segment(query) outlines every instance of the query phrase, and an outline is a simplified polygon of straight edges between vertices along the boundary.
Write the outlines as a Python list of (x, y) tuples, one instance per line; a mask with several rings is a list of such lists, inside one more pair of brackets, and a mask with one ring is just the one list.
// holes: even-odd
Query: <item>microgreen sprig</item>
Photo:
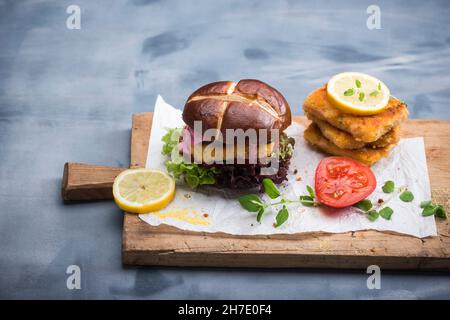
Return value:
[(263, 181), (264, 192), (268, 195), (270, 199), (276, 199), (280, 198), (280, 200), (275, 202), (264, 202), (258, 195), (254, 194), (244, 195), (239, 198), (239, 202), (243, 208), (250, 212), (257, 213), (257, 222), (261, 223), (263, 216), (267, 209), (273, 206), (282, 205), (282, 209), (278, 211), (276, 218), (275, 217), (276, 222), (274, 226), (277, 227), (281, 226), (285, 222), (286, 222), (289, 216), (289, 212), (287, 208), (287, 204), (300, 203), (305, 206), (316, 206), (320, 204), (315, 199), (315, 194), (314, 190), (311, 186), (307, 186), (307, 195), (301, 195), (298, 200), (287, 199), (278, 189), (271, 179), (265, 178)]
[[(404, 202), (411, 202), (415, 199), (413, 193), (405, 186), (396, 188), (394, 181), (389, 180), (384, 183), (382, 189), (385, 194), (391, 194), (390, 197), (374, 205), (369, 199), (362, 200), (353, 206), (357, 208), (367, 216), (369, 220), (374, 221), (380, 216), (389, 221), (394, 212), (392, 208), (385, 205), (398, 195), (399, 199)], [(446, 220), (447, 215), (443, 206), (441, 205), (433, 204), (431, 200), (427, 201), (422, 201), (419, 206), (423, 209), (422, 216), (429, 216), (433, 215)]]
[(399, 194), (400, 201), (401, 200), (405, 202), (410, 202), (414, 199), (414, 195), (408, 190), (406, 186), (396, 188), (395, 183), (391, 180), (387, 180), (382, 187), (382, 191), (386, 194), (392, 195), (379, 203), (374, 204), (368, 199), (361, 200), (353, 206), (359, 209), (365, 214), (366, 214), (369, 220), (373, 221), (377, 220), (379, 216), (389, 221), (394, 212), (392, 208), (386, 205)]
[(443, 206), (441, 205), (434, 204), (431, 200), (427, 201), (422, 201), (419, 206), (423, 209), (422, 214), (422, 216), (429, 216), (434, 215), (438, 217), (443, 219), (447, 219), (447, 215), (445, 210)]
[(374, 221), (378, 219), (379, 215), (380, 216), (387, 220), (390, 220), (393, 213), (393, 209), (387, 206), (385, 206), (387, 202), (383, 202), (383, 204), (372, 204), (372, 202), (368, 199), (364, 199), (353, 205), (353, 206), (359, 209), (362, 213), (367, 215), (367, 217), (370, 221)]

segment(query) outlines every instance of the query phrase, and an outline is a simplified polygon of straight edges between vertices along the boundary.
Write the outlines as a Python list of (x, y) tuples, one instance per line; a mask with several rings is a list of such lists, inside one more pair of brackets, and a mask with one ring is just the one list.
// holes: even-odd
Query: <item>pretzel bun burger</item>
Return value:
[(288, 137), (283, 131), (292, 123), (291, 111), (288, 102), (278, 90), (259, 80), (245, 79), (238, 82), (222, 81), (206, 84), (195, 91), (187, 98), (182, 116), (185, 123), (183, 128), (170, 129), (163, 139), (163, 154), (170, 155), (170, 159), (166, 162), (167, 170), (177, 178), (182, 178), (192, 189), (203, 185), (213, 185), (224, 188), (241, 189), (261, 186), (263, 178), (269, 178), (278, 184), (287, 179), (288, 168), (293, 149), (294, 139)]

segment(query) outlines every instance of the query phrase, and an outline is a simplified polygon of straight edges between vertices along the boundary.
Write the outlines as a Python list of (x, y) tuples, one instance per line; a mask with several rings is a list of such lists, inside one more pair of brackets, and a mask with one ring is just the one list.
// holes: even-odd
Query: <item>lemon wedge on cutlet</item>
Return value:
[(128, 212), (139, 213), (145, 213), (162, 209), (168, 205), (173, 199), (175, 192), (175, 182), (173, 178), (163, 171), (152, 169), (128, 169), (119, 174), (116, 178), (113, 185), (113, 194), (115, 202), (120, 208)]
[(370, 115), (380, 113), (387, 107), (390, 96), (390, 92), (387, 86), (380, 80), (367, 74), (355, 72), (345, 72), (336, 75), (331, 78), (327, 85), (327, 93), (328, 99), (332, 104), (343, 112), (358, 115)]

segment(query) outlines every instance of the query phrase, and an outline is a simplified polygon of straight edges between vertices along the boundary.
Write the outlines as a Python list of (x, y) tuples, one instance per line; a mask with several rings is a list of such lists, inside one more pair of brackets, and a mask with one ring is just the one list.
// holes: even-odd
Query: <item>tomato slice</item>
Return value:
[(322, 203), (335, 208), (343, 208), (354, 204), (370, 195), (376, 189), (376, 177), (368, 166), (350, 158), (342, 157), (328, 157), (320, 161), (315, 173), (315, 189), (318, 200)]

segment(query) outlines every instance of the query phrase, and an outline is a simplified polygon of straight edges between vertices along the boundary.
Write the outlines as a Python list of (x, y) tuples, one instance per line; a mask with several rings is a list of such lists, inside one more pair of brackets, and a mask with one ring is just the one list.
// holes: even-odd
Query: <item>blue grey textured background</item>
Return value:
[[(394, 94), (409, 103), (412, 118), (450, 119), (450, 2), (446, 1), (206, 1), (127, 0), (123, 1), (30, 1), (0, 0), (0, 298), (262, 298), (450, 298), (450, 277), (445, 274), (398, 272), (383, 272), (381, 290), (367, 290), (365, 272), (318, 270), (242, 270), (122, 267), (120, 258), (122, 214), (112, 202), (63, 205), (59, 192), (64, 161), (75, 161), (125, 167), (129, 164), (130, 121), (132, 112), (151, 111), (157, 94), (161, 94), (169, 103), (182, 107), (186, 98), (194, 89), (207, 82), (226, 79), (257, 78), (270, 83), (284, 93), (296, 114), (300, 114), (302, 101), (308, 92), (326, 82), (336, 72), (351, 70), (366, 72), (382, 78)], [(73, 264), (80, 265), (82, 272), (82, 289), (70, 291), (66, 287), (66, 267)], [(66, 25), (66, 7), (74, 3), (81, 7), (81, 30), (67, 30)], [(381, 30), (368, 30), (366, 9), (372, 3), (381, 7)]]

